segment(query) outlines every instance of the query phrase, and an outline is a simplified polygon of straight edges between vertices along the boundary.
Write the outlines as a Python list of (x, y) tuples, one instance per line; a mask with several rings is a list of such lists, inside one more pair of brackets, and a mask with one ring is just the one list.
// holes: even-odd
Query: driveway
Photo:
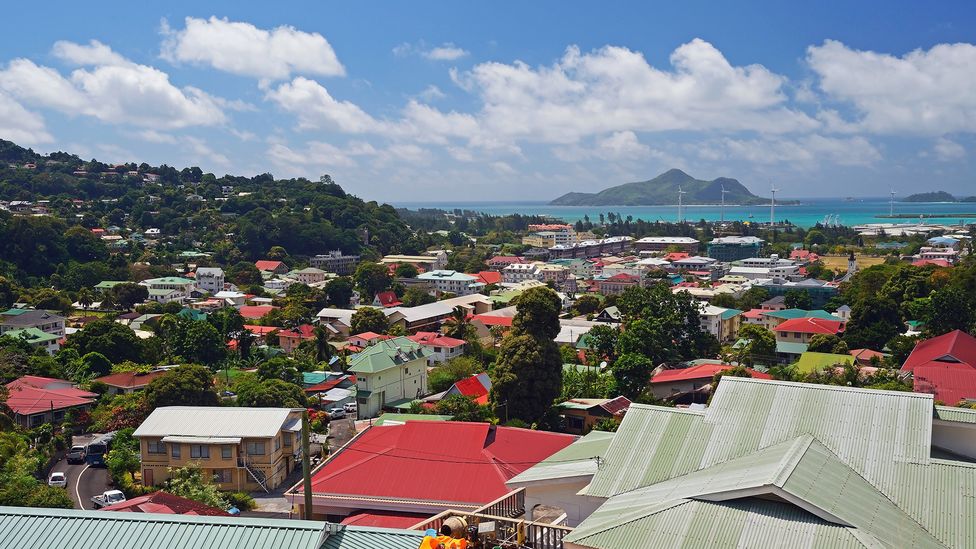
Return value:
[[(55, 464), (50, 471), (65, 472), (67, 483), (67, 492), (78, 509), (90, 510), (95, 508), (90, 498), (109, 489), (110, 476), (105, 468), (90, 467), (86, 464), (68, 464), (65, 458)], [(86, 445), (94, 436), (88, 436), (77, 436), (73, 438), (73, 445)]]

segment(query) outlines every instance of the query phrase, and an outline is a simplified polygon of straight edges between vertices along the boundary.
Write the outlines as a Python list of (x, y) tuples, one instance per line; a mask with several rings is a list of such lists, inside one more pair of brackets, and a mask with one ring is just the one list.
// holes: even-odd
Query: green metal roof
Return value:
[(407, 421), (450, 421), (454, 416), (447, 415), (396, 413), (385, 413), (371, 423), (375, 426), (381, 426), (385, 424), (401, 424)]
[(592, 476), (598, 470), (598, 459), (604, 456), (614, 437), (614, 433), (599, 431), (593, 431), (549, 457), (512, 478), (506, 483), (511, 487), (516, 487), (523, 483), (555, 479)]
[(110, 289), (117, 285), (122, 284), (127, 282), (125, 281), (119, 281), (105, 280), (107, 281), (102, 281), (95, 285), (94, 288), (99, 289)]
[(735, 309), (727, 309), (721, 313), (720, 316), (722, 320), (727, 320), (743, 313), (743, 311)]
[(807, 351), (809, 345), (804, 343), (790, 342), (776, 341), (776, 352), (783, 354), (792, 354), (801, 355)]
[(7, 331), (4, 335), (13, 338), (24, 338), (28, 343), (32, 344), (47, 343), (53, 340), (58, 340), (59, 336), (47, 333), (35, 327), (30, 327), (28, 328)]
[(195, 281), (185, 278), (181, 277), (163, 277), (159, 278), (156, 278), (143, 281), (148, 284), (178, 284), (183, 285), (187, 284), (191, 284)]
[(838, 317), (835, 316), (824, 310), (814, 310), (792, 309), (786, 309), (778, 311), (767, 311), (763, 312), (764, 315), (785, 320), (800, 318), (817, 318), (831, 320), (838, 320)]
[[(587, 495), (610, 498), (741, 458), (759, 460), (767, 448), (808, 435), (829, 451), (825, 457), (808, 456), (822, 461), (821, 465), (795, 468), (790, 482), (808, 482), (791, 486), (791, 490), (834, 516), (846, 511), (836, 494), (842, 494), (872, 520), (856, 524), (856, 537), (874, 540), (875, 546), (887, 546), (875, 539), (875, 531), (895, 528), (888, 523), (895, 514), (882, 500), (870, 495), (873, 489), (946, 547), (976, 547), (976, 464), (932, 458), (932, 423), (934, 415), (944, 411), (933, 407), (933, 395), (728, 377), (717, 388), (709, 407), (702, 412), (632, 404), (606, 454), (603, 464), (586, 490)], [(645, 511), (646, 519), (636, 519), (612, 535), (619, 541), (642, 535), (638, 529), (656, 514)], [(725, 526), (716, 518), (728, 510), (708, 510), (712, 528), (720, 530)], [(786, 528), (775, 531), (755, 531), (761, 541), (772, 535), (786, 536), (790, 534)], [(577, 532), (583, 532), (600, 517), (595, 514), (581, 524)], [(649, 508), (662, 503), (646, 497), (642, 504)], [(735, 539), (710, 546), (735, 546)], [(756, 541), (751, 546), (778, 545)], [(601, 547), (610, 545), (595, 545), (588, 540), (583, 546)], [(795, 523), (791, 528), (803, 530), (804, 526)], [(665, 545), (682, 546), (681, 540)], [(760, 516), (741, 520), (766, 520)]]
[[(257, 549), (287, 547), (291, 549), (319, 549), (323, 543), (325, 523), (309, 521), (178, 515), (6, 507), (0, 507), (0, 539), (4, 547), (34, 548), (89, 549), (95, 547), (124, 547), (128, 549), (193, 549), (227, 547)], [(334, 544), (328, 547), (348, 547)]]
[(796, 364), (797, 371), (805, 374), (819, 371), (839, 365), (849, 365), (854, 363), (854, 357), (850, 355), (845, 355), (828, 353), (812, 352), (807, 351), (802, 353), (799, 360)]
[(744, 499), (725, 503), (694, 500), (678, 500), (661, 505), (649, 506), (647, 514), (630, 522), (626, 534), (618, 529), (592, 532), (586, 529), (578, 528), (563, 540), (585, 547), (623, 549), (644, 549), (649, 547), (700, 548), (778, 547), (794, 549), (811, 548), (824, 548), (839, 549), (871, 547), (883, 547), (879, 542), (871, 543), (869, 536), (859, 535), (854, 529), (832, 524), (789, 504), (757, 499)]
[(350, 357), (348, 371), (356, 373), (376, 373), (397, 367), (410, 362), (421, 360), (426, 366), (426, 357), (432, 353), (419, 344), (403, 336), (381, 341)]
[(971, 423), (976, 424), (976, 410), (963, 408), (936, 405), (934, 417), (941, 420), (962, 423)]
[(320, 549), (417, 549), (424, 537), (424, 532), (418, 531), (404, 530), (370, 527), (345, 527), (336, 533), (330, 535)]

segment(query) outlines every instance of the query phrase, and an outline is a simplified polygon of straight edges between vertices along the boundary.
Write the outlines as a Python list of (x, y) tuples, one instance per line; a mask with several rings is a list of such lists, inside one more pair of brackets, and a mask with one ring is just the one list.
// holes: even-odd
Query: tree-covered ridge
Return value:
[(672, 169), (650, 180), (623, 184), (606, 189), (597, 193), (584, 193), (574, 192), (568, 193), (549, 203), (553, 205), (592, 206), (618, 206), (669, 205), (678, 203), (679, 189), (684, 193), (682, 200), (684, 204), (719, 204), (722, 200), (722, 188), (726, 191), (725, 202), (731, 204), (749, 204), (766, 203), (768, 200), (755, 195), (736, 179), (722, 177), (709, 181), (699, 180), (678, 169)]
[(902, 202), (924, 203), (927, 202), (958, 202), (957, 198), (951, 194), (945, 191), (934, 191), (932, 192), (928, 192), (912, 194), (902, 199)]
[[(0, 201), (43, 201), (48, 215), (39, 217), (0, 215), (0, 272), (20, 276), (46, 277), (72, 262), (101, 261), (108, 256), (103, 243), (72, 229), (76, 225), (84, 229), (118, 227), (123, 237), (157, 227), (168, 247), (174, 250), (204, 249), (229, 262), (262, 258), (272, 246), (284, 246), (292, 256), (310, 256), (338, 249), (350, 255), (370, 250), (380, 253), (417, 253), (426, 246), (415, 240), (392, 206), (364, 201), (347, 193), (327, 175), (316, 181), (305, 179), (276, 179), (268, 173), (252, 177), (225, 175), (219, 178), (196, 167), (182, 168), (131, 163), (112, 166), (60, 152), (44, 156), (6, 141), (0, 141)], [(164, 254), (166, 246), (153, 251)], [(133, 258), (138, 259), (138, 245)]]

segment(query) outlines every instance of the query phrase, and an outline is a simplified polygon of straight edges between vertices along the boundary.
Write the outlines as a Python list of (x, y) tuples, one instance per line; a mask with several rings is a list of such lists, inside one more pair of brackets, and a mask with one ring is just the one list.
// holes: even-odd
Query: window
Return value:
[(44, 416), (45, 415), (41, 414), (30, 416), (30, 426), (35, 427), (44, 424)]
[(180, 458), (181, 456), (181, 445), (179, 444), (172, 444), (171, 447), (171, 457), (176, 458)]
[(248, 455), (265, 455), (265, 442), (248, 442), (246, 449)]
[(148, 441), (148, 454), (166, 454), (165, 444), (161, 441)]
[(287, 447), (291, 447), (292, 445), (292, 437), (291, 433), (286, 432), (281, 434), (284, 442), (284, 446)]
[(221, 449), (221, 455), (222, 459), (231, 459), (232, 457), (232, 447), (229, 445), (223, 445)]
[(191, 447), (191, 458), (196, 458), (207, 459), (210, 457), (209, 446), (205, 445), (197, 444), (193, 444)]
[(214, 478), (214, 482), (219, 483), (232, 483), (232, 469), (213, 469)]
[(275, 451), (277, 451), (281, 449), (281, 440), (277, 437), (274, 438), (274, 443)]
[(55, 422), (59, 422), (63, 420), (65, 416), (65, 412), (63, 410), (59, 410), (54, 412), (53, 417), (53, 421)]

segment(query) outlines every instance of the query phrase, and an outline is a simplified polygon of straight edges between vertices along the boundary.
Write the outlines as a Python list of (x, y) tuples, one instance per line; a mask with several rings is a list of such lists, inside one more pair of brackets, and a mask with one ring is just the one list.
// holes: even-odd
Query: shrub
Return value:
[(248, 511), (254, 509), (256, 505), (255, 499), (245, 492), (232, 492), (228, 493), (225, 493), (225, 497), (231, 505), (241, 511)]

